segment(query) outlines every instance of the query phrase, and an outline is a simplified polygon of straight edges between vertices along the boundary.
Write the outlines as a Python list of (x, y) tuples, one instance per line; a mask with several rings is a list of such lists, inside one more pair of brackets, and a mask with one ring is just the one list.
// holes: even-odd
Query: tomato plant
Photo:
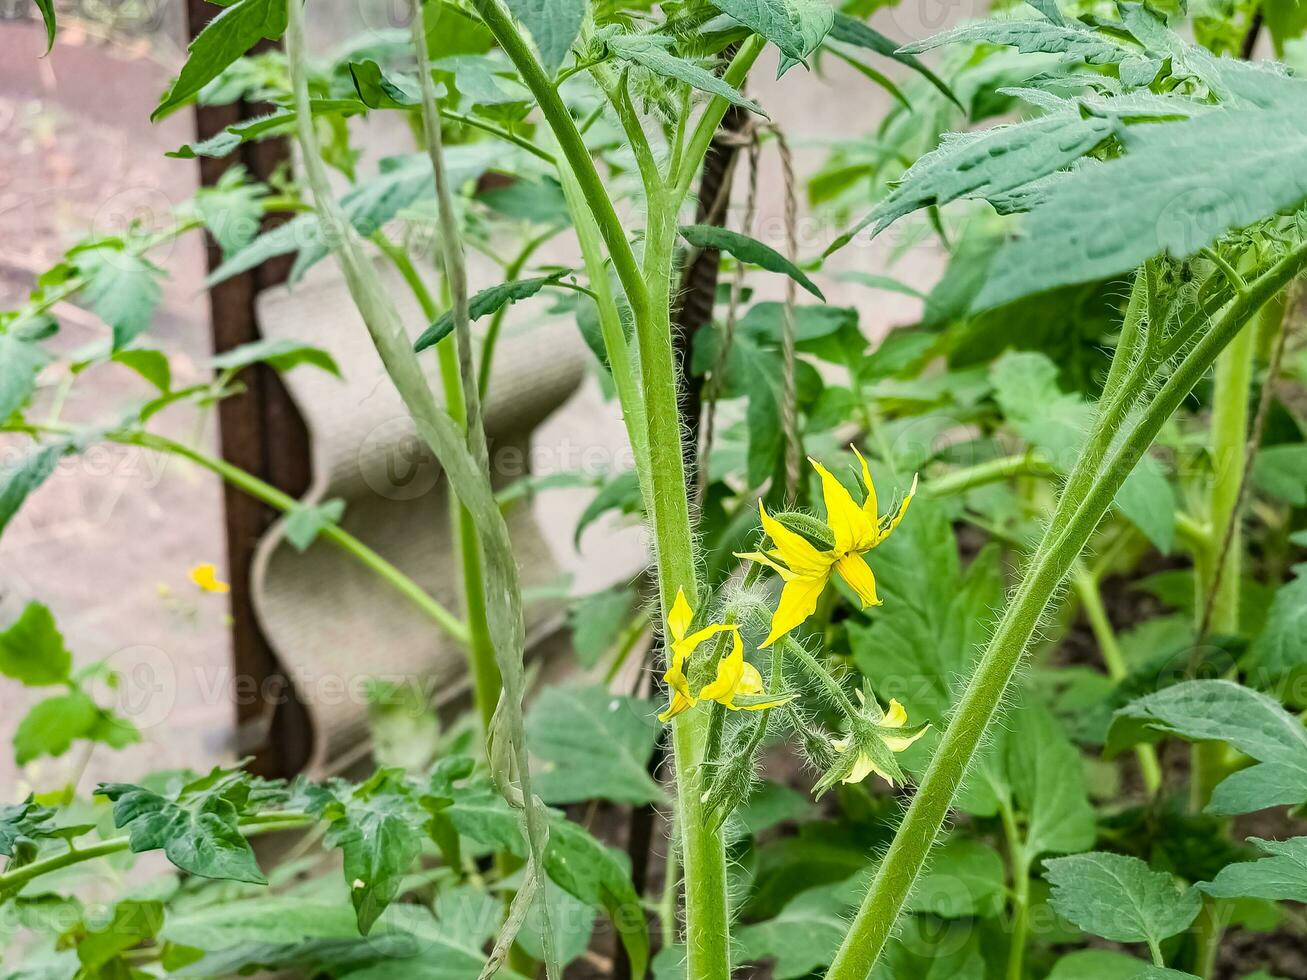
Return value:
[[(317, 3), (234, 0), (201, 32), (153, 116), (250, 95), (274, 108), (174, 155), (222, 157), (244, 142), (287, 136), (299, 149), (296, 176), (267, 187), (235, 171), (178, 209), (171, 224), (78, 243), (0, 323), (0, 421), (32, 445), (0, 472), (0, 531), (62, 459), (105, 441), (184, 458), (282, 511), (297, 548), (321, 538), (362, 562), (466, 650), (474, 723), (385, 759), (361, 779), (266, 781), (237, 766), (99, 784), (88, 801), (54, 787), (0, 807), (0, 897), (14, 941), (3, 962), (12, 977), (224, 976), (272, 969), (330, 977), (654, 974), (713, 980), (758, 963), (778, 978), (1139, 978), (1304, 975), (1302, 903), (1307, 902), (1307, 756), (1302, 511), (1307, 499), (1297, 281), (1307, 263), (1307, 86), (1284, 63), (1250, 59), (1262, 29), (1290, 61), (1304, 20), (1287, 5), (1011, 4), (927, 39), (888, 38), (865, 21), (874, 5), (803, 0), (680, 0), (657, 7), (562, 0), (410, 0), (406, 30), (373, 33), (317, 59), (303, 41)], [(448, 477), (464, 601), (452, 610), (340, 525), (340, 504), (302, 504), (232, 465), (150, 429), (172, 405), (229, 397), (249, 364), (340, 373), (343, 367), (310, 343), (256, 342), (214, 359), (212, 380), (178, 388), (148, 329), (160, 294), (156, 247), (204, 228), (224, 250), (212, 283), (293, 252), (292, 280), (320, 261), (334, 262), (415, 428)], [(482, 409), (504, 320), (538, 293), (578, 324), (628, 434), (635, 467), (607, 477), (576, 531), (612, 510), (646, 523), (651, 547), (650, 579), (576, 599), (570, 617), (584, 683), (535, 685), (526, 670), (521, 577), (504, 513), (533, 487), (494, 488)], [(0, 672), (19, 684), (56, 689), (16, 725), (18, 764), (89, 742), (120, 749), (141, 734), (94, 693), (107, 667), (75, 664), (50, 610), (35, 600), (0, 635)], [(746, 84), (767, 51), (787, 86), (838, 58), (895, 99), (881, 120), (860, 120), (805, 183), (810, 202), (839, 227), (823, 253), (802, 254), (795, 224), (800, 187), (788, 141)], [(68, 379), (114, 364), (139, 373), (156, 391), (124, 415), (76, 423), (36, 407), (59, 302), (75, 298), (105, 322), (105, 341), (66, 365)], [(938, 242), (948, 260), (928, 292), (902, 283), (891, 264), (839, 273), (827, 260), (890, 229)], [(920, 299), (921, 319), (872, 341), (855, 310), (827, 302), (821, 283), (831, 276)], [(758, 153), (774, 146), (788, 175), (782, 247), (751, 237)], [(160, 850), (173, 870), (91, 906), (78, 873)], [(724, 132), (751, 174), (743, 232), (705, 190)], [(351, 126), (390, 113), (410, 125), (415, 149), (362, 172)], [(626, 810), (665, 815), (661, 889), (649, 887), (650, 840), (612, 834)], [(294, 855), (329, 854), (331, 875), (257, 858), (252, 838), (297, 835)], [(648, 634), (658, 697), (612, 687)], [(687, 330), (688, 267), (711, 258), (706, 321)], [(376, 263), (394, 265), (425, 321), (407, 324)], [(471, 282), (466, 249), (492, 256), (503, 281)], [(575, 247), (572, 265), (537, 263), (541, 245), (562, 236)], [(755, 299), (748, 282), (780, 276), (783, 300)], [(222, 590), (215, 568), (200, 567), (197, 586)], [(433, 288), (421, 241), (436, 242)]]

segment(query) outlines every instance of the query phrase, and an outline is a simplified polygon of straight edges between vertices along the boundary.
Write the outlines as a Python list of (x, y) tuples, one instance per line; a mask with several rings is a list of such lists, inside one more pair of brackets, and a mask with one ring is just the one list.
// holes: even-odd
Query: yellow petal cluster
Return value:
[[(732, 710), (758, 710), (784, 703), (785, 698), (744, 705), (734, 703), (739, 695), (755, 696), (764, 692), (763, 683), (757, 668), (745, 661), (743, 646), (738, 627), (734, 625), (714, 624), (692, 633), (687, 633), (693, 621), (693, 612), (682, 590), (678, 593), (668, 618), (668, 627), (671, 637), (669, 666), (663, 678), (672, 690), (669, 707), (658, 717), (664, 722), (703, 701), (717, 701)], [(697, 695), (691, 692), (685, 670), (687, 660), (700, 645), (717, 634), (726, 631), (733, 633), (732, 650), (719, 662), (716, 678), (701, 689)]]
[[(880, 768), (877, 764), (867, 753), (858, 751), (852, 770), (841, 780), (846, 783), (859, 783), (873, 772), (885, 779), (890, 785), (894, 786), (894, 778)], [(896, 699), (892, 699), (886, 712), (878, 723), (878, 727), (894, 729), (906, 727), (908, 720), (906, 709)], [(898, 753), (902, 752), (928, 731), (928, 726), (908, 736), (899, 736), (880, 733), (876, 735), (891, 752)], [(832, 740), (831, 745), (838, 752), (843, 753), (851, 750), (853, 738), (849, 735), (839, 739)]]
[(762, 527), (773, 543), (772, 551), (741, 554), (737, 556), (763, 564), (779, 573), (784, 582), (780, 600), (772, 618), (770, 632), (762, 647), (766, 647), (804, 622), (815, 611), (818, 600), (833, 573), (839, 575), (859, 598), (863, 606), (880, 604), (874, 575), (862, 555), (884, 541), (901, 522), (916, 491), (916, 481), (895, 512), (882, 519), (879, 515), (876, 491), (865, 458), (853, 447), (859, 461), (867, 496), (860, 506), (841, 483), (823, 466), (814, 459), (808, 459), (821, 478), (827, 525), (834, 543), (830, 550), (821, 550), (807, 539), (770, 516), (760, 501)]

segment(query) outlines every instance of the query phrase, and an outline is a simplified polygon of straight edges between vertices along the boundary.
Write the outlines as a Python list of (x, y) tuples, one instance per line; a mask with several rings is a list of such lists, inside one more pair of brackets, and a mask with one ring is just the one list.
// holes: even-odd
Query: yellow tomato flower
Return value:
[(824, 551), (768, 514), (760, 501), (762, 527), (775, 546), (771, 551), (740, 554), (736, 557), (761, 563), (777, 571), (785, 582), (764, 648), (801, 624), (815, 611), (818, 600), (833, 572), (838, 573), (859, 598), (863, 606), (880, 604), (874, 576), (862, 555), (884, 541), (901, 522), (916, 491), (917, 480), (894, 513), (879, 517), (876, 492), (866, 461), (856, 448), (852, 447), (860, 463), (867, 496), (860, 507), (840, 482), (821, 464), (810, 458), (810, 462), (821, 478), (826, 512), (826, 524), (831, 533), (833, 548)]
[[(846, 783), (858, 783), (874, 772), (893, 786), (895, 781), (892, 775), (884, 771), (870, 755), (863, 751), (859, 751), (851, 771), (841, 779)], [(907, 712), (896, 699), (892, 699), (886, 712), (876, 725), (877, 729), (897, 729), (906, 727), (908, 719)], [(927, 725), (909, 735), (899, 736), (876, 732), (875, 736), (893, 753), (903, 752), (929, 729)], [(853, 743), (853, 735), (847, 735), (842, 738), (832, 740), (831, 745), (838, 753), (848, 752)], [(859, 699), (862, 700), (862, 693), (858, 691)]]
[[(687, 635), (693, 620), (693, 612), (681, 589), (678, 593), (668, 618), (668, 628), (672, 638), (670, 664), (663, 677), (673, 692), (669, 706), (658, 718), (664, 722), (694, 706), (701, 700), (718, 701), (731, 710), (756, 710), (784, 703), (789, 697), (737, 705), (734, 698), (741, 695), (753, 698), (763, 693), (763, 681), (757, 669), (744, 660), (743, 644), (737, 625), (714, 624)], [(686, 661), (697, 648), (713, 636), (728, 631), (733, 634), (732, 650), (719, 662), (716, 679), (703, 687), (697, 695), (691, 692), (685, 670)]]
[(193, 567), (189, 573), (191, 581), (205, 592), (224, 594), (230, 591), (230, 585), (217, 577), (216, 566), (211, 563), (202, 563)]
[(664, 675), (664, 680), (672, 690), (672, 698), (667, 710), (658, 717), (664, 722), (696, 704), (697, 699), (690, 691), (687, 677), (684, 671), (685, 663), (690, 654), (706, 640), (723, 631), (734, 631), (738, 642), (738, 627), (716, 624), (687, 635), (693, 620), (693, 612), (681, 589), (678, 593), (668, 617), (668, 627), (672, 641), (670, 645), (670, 664)]

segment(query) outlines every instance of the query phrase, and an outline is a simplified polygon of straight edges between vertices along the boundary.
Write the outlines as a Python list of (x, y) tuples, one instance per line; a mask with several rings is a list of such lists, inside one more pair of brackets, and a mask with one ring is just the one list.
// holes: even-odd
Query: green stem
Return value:
[[(707, 103), (685, 147), (684, 153), (674, 163), (670, 179), (672, 199), (678, 207), (685, 199), (730, 103), (722, 96), (713, 96)], [(743, 40), (722, 76), (723, 81), (737, 89), (743, 84), (766, 43), (761, 36), (754, 34)]]
[[(1167, 421), (1223, 350), (1258, 310), (1307, 265), (1307, 246), (1300, 246), (1283, 257), (1231, 303), (1168, 376), (1149, 405), (1139, 415), (1111, 457), (1085, 480), (1088, 488), (1058, 510), (1070, 512), (1065, 521), (1053, 520), (982, 656), (933, 755), (924, 778), (870, 886), (855, 919), (827, 975), (828, 980), (862, 980), (870, 975), (953, 804), (953, 800), (1004, 696), (1004, 692), (1050, 602), (1125, 479)], [(1120, 425), (1109, 413), (1099, 418), (1096, 429)], [(1111, 445), (1098, 431), (1091, 436), (1090, 445)]]
[(1010, 937), (1006, 976), (1008, 980), (1021, 980), (1024, 972), (1024, 959), (1029, 931), (1029, 904), (1030, 862), (1025, 843), (1019, 831), (1016, 816), (1009, 800), (1000, 801), (1000, 812), (1008, 853), (1010, 873), (1012, 880), (1012, 928)]
[(556, 165), (557, 161), (553, 155), (527, 138), (479, 117), (468, 115), (447, 109), (442, 109), (442, 115), (451, 121), (481, 130), (518, 146), (550, 165)]
[[(309, 93), (305, 67), (303, 10), (299, 2), (288, 3), (287, 50), (304, 171), (317, 211), (347, 286), (389, 376), (422, 437), (439, 461), (453, 492), (474, 517), (486, 568), (490, 631), (504, 689), (495, 718), (494, 760), (490, 771), (503, 798), (523, 811), (523, 828), (530, 859), (523, 894), (530, 898), (543, 871), (547, 829), (545, 808), (532, 793), (530, 767), (521, 709), (525, 689), (524, 648), (525, 639), (520, 583), (508, 531), (488, 477), (475, 378), (466, 387), (469, 425), (464, 432), (437, 403), (396, 308), (364, 254), (358, 235), (332, 193), (309, 107)], [(541, 892), (542, 928), (549, 935), (545, 896)], [(496, 948), (513, 940), (511, 928), (502, 934)], [(555, 964), (546, 963), (552, 976)], [(522, 917), (511, 917), (519, 925)]]
[(975, 488), (1021, 476), (1051, 477), (1056, 475), (1056, 470), (1047, 461), (1032, 451), (999, 458), (954, 471), (923, 483), (922, 491), (936, 498), (963, 493)]
[[(475, 703), (483, 737), (487, 735), (502, 685), (502, 679), (497, 665), (487, 619), (488, 613), (485, 598), (484, 574), (475, 524), (470, 514), (451, 491), (449, 502), (451, 531), (460, 557), (461, 580), (468, 636), (467, 656)], [(439, 314), (439, 306), (405, 249), (393, 242), (379, 230), (373, 234), (372, 239), (395, 266), (415, 297), (428, 323), (434, 321)], [(437, 356), (445, 402), (451, 418), (465, 430), (467, 423), (461, 378), (453, 338), (446, 338), (437, 345)]]
[(804, 667), (810, 676), (819, 682), (835, 704), (851, 722), (859, 716), (858, 711), (841, 686), (819, 661), (797, 641), (787, 635), (780, 643), (786, 656), (792, 657)]
[[(71, 846), (65, 852), (35, 861), (4, 873), (0, 873), (0, 896), (20, 889), (33, 880), (73, 865), (123, 852), (130, 848), (130, 835), (123, 835), (93, 844), (75, 848)], [(250, 837), (277, 831), (303, 828), (317, 822), (316, 818), (304, 813), (286, 812), (255, 815), (244, 820), (236, 827), (243, 836)]]
[[(1100, 594), (1098, 581), (1081, 560), (1074, 562), (1071, 580), (1097, 642), (1109, 675), (1114, 680), (1120, 682), (1128, 676), (1129, 670)], [(1150, 796), (1155, 796), (1161, 787), (1162, 773), (1155, 746), (1150, 744), (1137, 746), (1135, 751), (1142, 778)]]

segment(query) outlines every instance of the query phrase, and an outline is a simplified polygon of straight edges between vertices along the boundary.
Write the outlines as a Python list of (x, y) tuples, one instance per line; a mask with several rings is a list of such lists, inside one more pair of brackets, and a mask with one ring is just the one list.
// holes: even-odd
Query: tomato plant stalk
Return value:
[(887, 851), (827, 976), (831, 980), (864, 980), (872, 971), (950, 810), (967, 771), (1002, 701), (1008, 684), (1051, 602), (1122, 484), (1165, 423), (1213, 363), (1261, 308), (1307, 265), (1307, 246), (1298, 246), (1240, 292), (1168, 375), (1151, 401), (1134, 419), (1119, 441), (1112, 437), (1122, 426), (1130, 399), (1107, 389), (1087, 449), (1069, 480), (1042, 540), (963, 693), (904, 820)]

